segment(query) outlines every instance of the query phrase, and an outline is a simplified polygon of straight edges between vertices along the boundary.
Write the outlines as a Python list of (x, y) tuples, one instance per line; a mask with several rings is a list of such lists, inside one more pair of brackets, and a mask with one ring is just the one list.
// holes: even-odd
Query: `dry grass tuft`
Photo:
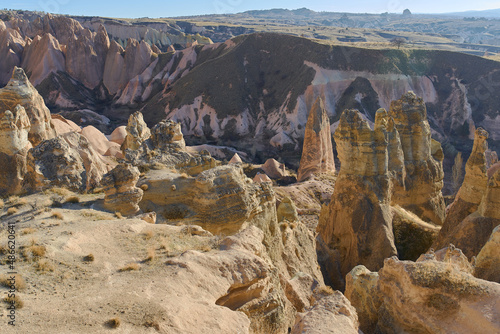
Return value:
[(153, 248), (149, 248), (147, 252), (147, 256), (144, 261), (145, 262), (149, 262), (154, 260), (156, 256), (155, 249)]
[(80, 200), (78, 196), (71, 196), (67, 198), (66, 197), (65, 203), (69, 203), (76, 204), (80, 202)]
[(116, 218), (121, 219), (123, 219), (124, 218), (122, 214), (119, 212), (115, 212), (114, 214)]
[(161, 327), (158, 321), (156, 320), (149, 320), (151, 321), (146, 321), (144, 324), (145, 327), (149, 328), (153, 328), (157, 331), (160, 331), (161, 329)]
[(140, 268), (139, 264), (135, 263), (130, 263), (119, 269), (120, 272), (131, 271), (135, 271), (140, 269)]
[(314, 290), (314, 294), (315, 294), (326, 296), (331, 295), (335, 292), (334, 291), (330, 286), (324, 285), (319, 287)]
[(184, 178), (185, 179), (189, 177), (186, 173), (182, 173), (180, 176), (180, 178)]
[(120, 318), (116, 317), (116, 318), (111, 319), (106, 322), (106, 325), (111, 328), (117, 328), (121, 325), (121, 321)]
[(152, 230), (149, 230), (147, 231), (143, 234), (145, 239), (146, 240), (150, 240), (152, 237), (153, 239), (154, 233)]
[(25, 235), (34, 233), (35, 231), (36, 233), (36, 229), (32, 228), (24, 228), (24, 229), (20, 231), (21, 235)]
[(17, 294), (16, 296), (10, 296), (6, 297), (3, 299), (5, 303), (13, 305), (15, 305), (16, 310), (17, 309), (19, 309), (23, 308), (24, 304), (24, 303)]
[(71, 196), (73, 193), (69, 190), (65, 188), (55, 187), (48, 189), (44, 192), (47, 194), (55, 194), (66, 197), (69, 196)]
[(7, 215), (12, 215), (18, 212), (18, 209), (15, 207), (10, 207), (7, 211)]
[(38, 258), (45, 256), (46, 252), (46, 247), (41, 245), (30, 245), (32, 246), (25, 247), (23, 250), (23, 256), (26, 258), (31, 258), (29, 257)]
[[(26, 283), (24, 279), (18, 274), (14, 275), (1, 275), (0, 278), (0, 285), (10, 289), (12, 288), (12, 286), (18, 291), (22, 291), (26, 289)], [(11, 276), (12, 276), (16, 277), (14, 281), (10, 280)]]
[(54, 212), (51, 217), (56, 219), (63, 220), (64, 218), (63, 214), (62, 213), (57, 211), (58, 212)]
[(94, 255), (91, 253), (89, 254), (83, 258), (83, 261), (88, 262), (93, 262), (95, 259)]
[(36, 270), (43, 273), (49, 272), (53, 272), (55, 269), (54, 265), (49, 262), (48, 260), (44, 259), (42, 259), (36, 263)]

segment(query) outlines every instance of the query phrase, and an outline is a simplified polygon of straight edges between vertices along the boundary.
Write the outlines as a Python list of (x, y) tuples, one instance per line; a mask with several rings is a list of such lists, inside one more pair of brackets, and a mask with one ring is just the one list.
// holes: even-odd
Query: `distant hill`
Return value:
[(500, 9), (491, 9), (493, 10), (473, 11), (458, 12), (452, 13), (447, 13), (447, 15), (450, 15), (464, 17), (486, 17), (491, 18), (495, 17), (496, 18), (500, 18)]

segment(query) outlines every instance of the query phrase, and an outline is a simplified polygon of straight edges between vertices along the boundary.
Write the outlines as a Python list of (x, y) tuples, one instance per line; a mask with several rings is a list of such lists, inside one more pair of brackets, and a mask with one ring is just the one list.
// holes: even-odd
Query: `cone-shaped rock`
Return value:
[(307, 122), (305, 132), (302, 156), (298, 173), (298, 182), (302, 181), (306, 179), (314, 173), (335, 172), (335, 166), (331, 139), (330, 124), (328, 116), (322, 100), (319, 96), (310, 111)]

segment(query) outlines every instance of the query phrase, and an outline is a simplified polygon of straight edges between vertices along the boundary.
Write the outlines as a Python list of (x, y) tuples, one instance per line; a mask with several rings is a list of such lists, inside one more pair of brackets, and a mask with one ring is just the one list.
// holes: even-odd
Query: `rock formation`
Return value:
[(37, 91), (29, 81), (23, 69), (15, 67), (10, 81), (4, 88), (0, 89), (0, 112), (5, 112), (7, 109), (13, 111), (17, 105), (21, 105), (25, 110), (31, 125), (28, 138), (34, 147), (44, 140), (53, 138), (56, 134), (51, 124), (51, 119), (50, 112), (46, 106), (43, 99)]
[(229, 164), (235, 164), (242, 163), (242, 161), (240, 157), (236, 152), (229, 162)]
[(255, 177), (253, 178), (253, 182), (256, 183), (260, 183), (267, 182), (272, 183), (272, 180), (265, 174), (257, 173)]
[(106, 162), (90, 145), (84, 137), (76, 133), (68, 133), (52, 139), (43, 141), (41, 144), (29, 150), (27, 158), (27, 173), (23, 182), (23, 187), (29, 191), (38, 191), (54, 187), (63, 187), (77, 192), (88, 191), (99, 185), (103, 176), (111, 166), (111, 162)]
[(476, 256), (485, 244), (496, 226), (500, 225), (500, 171), (493, 166), (487, 170), (486, 155), (488, 133), (479, 127), (475, 134), (475, 139), (472, 153), (466, 164), (466, 173), (464, 181), (454, 201), (448, 210), (448, 214), (445, 223), (432, 247), (438, 249), (451, 243), (462, 250), (469, 258)]
[(437, 238), (433, 246), (436, 250), (447, 246), (451, 241), (446, 239), (450, 233), (455, 229), (457, 225), (461, 222), (469, 215), (473, 213), (477, 210), (485, 192), (488, 183), (487, 168), (485, 152), (488, 148), (487, 138), (488, 134), (483, 128), (477, 128), (475, 132), (474, 143), (471, 154), (465, 166), (465, 177), (461, 187), (458, 192), (454, 201), (447, 210), (446, 214), (446, 218)]
[(410, 333), (494, 333), (500, 330), (500, 320), (495, 316), (490, 315), (500, 313), (500, 288), (498, 284), (477, 279), (470, 274), (470, 265), (461, 251), (453, 247), (442, 251), (440, 256), (431, 252), (423, 256), (416, 262), (400, 261), (395, 258), (387, 259), (377, 276), (359, 267), (351, 271), (347, 295), (361, 316), (366, 315), (360, 329), (367, 332), (394, 333), (406, 332)]
[(423, 99), (418, 97), (412, 92), (408, 92), (398, 100), (392, 102), (389, 114), (392, 118), (399, 134), (404, 155), (404, 165), (406, 172), (404, 180), (404, 187), (395, 186), (392, 199), (394, 203), (416, 214), (423, 220), (439, 225), (443, 224), (445, 216), (445, 203), (441, 192), (444, 174), (442, 164), (443, 156), (439, 144), (431, 140), (431, 132), (427, 117), (426, 107)]
[(493, 231), (489, 239), (479, 253), (476, 258), (474, 272), (474, 276), (482, 279), (500, 283), (500, 251), (499, 253), (500, 245), (500, 226), (497, 226)]
[(279, 222), (286, 220), (286, 221), (293, 222), (298, 221), (298, 215), (296, 207), (292, 200), (288, 197), (284, 197), (286, 198), (283, 198), (277, 209), (278, 221)]
[(136, 186), (140, 173), (137, 168), (127, 164), (119, 164), (102, 178), (102, 186), (105, 192), (104, 207), (108, 210), (115, 212), (119, 212), (124, 215), (128, 216), (136, 214), (140, 209), (138, 204), (141, 200), (143, 195), (143, 190), (137, 187)]
[(221, 233), (230, 234), (237, 232), (246, 223), (264, 224), (268, 214), (263, 208), (274, 205), (271, 201), (273, 194), (271, 185), (267, 183), (255, 184), (244, 175), (242, 168), (235, 165), (226, 165), (204, 171), (196, 177), (185, 177), (167, 170), (150, 170), (144, 178), (140, 180), (138, 186), (146, 185), (147, 189), (140, 204), (142, 211), (156, 211), (163, 219), (172, 220), (188, 218), (193, 224), (199, 225), (215, 234)]
[(267, 175), (271, 178), (274, 179), (279, 179), (288, 175), (287, 171), (285, 169), (285, 165), (281, 163), (280, 163), (274, 159), (268, 159), (261, 167), (261, 168), (265, 173)]
[(144, 121), (142, 113), (136, 112), (129, 116), (128, 123), (126, 130), (127, 134), (123, 143), (122, 148), (124, 151), (128, 149), (131, 150), (137, 150), (142, 144), (145, 141), (150, 137), (151, 133), (149, 129)]
[(51, 122), (57, 135), (59, 135), (64, 134), (70, 132), (75, 132), (80, 133), (81, 129), (77, 124), (70, 120), (68, 120), (61, 115), (57, 114), (51, 114)]
[(295, 334), (306, 333), (315, 334), (321, 334), (325, 333), (334, 334), (359, 334), (359, 328), (358, 317), (354, 308), (344, 296), (338, 291), (334, 291), (333, 294), (325, 296), (317, 301), (310, 309), (303, 313), (299, 313), (297, 317), (297, 322), (290, 333)]
[(120, 145), (114, 142), (109, 141), (105, 135), (99, 130), (92, 126), (86, 126), (81, 131), (81, 135), (85, 137), (89, 142), (92, 146), (99, 154), (104, 155), (112, 148), (115, 150), (120, 150)]
[(120, 145), (122, 145), (126, 138), (127, 134), (126, 126), (118, 126), (111, 134), (109, 140), (116, 143)]
[(30, 128), (30, 122), (23, 106), (17, 105), (12, 111), (6, 110), (0, 113), (0, 195), (8, 195), (21, 193), (22, 187), (22, 181), (26, 172), (26, 155), (32, 144), (28, 140), (28, 135)]
[(186, 146), (181, 129), (181, 125), (177, 123), (170, 120), (160, 122), (153, 127), (151, 133), (151, 137), (152, 143), (155, 148), (162, 150), (167, 149), (179, 151), (180, 150), (184, 150)]
[(335, 168), (331, 138), (330, 122), (322, 99), (318, 97), (310, 111), (306, 125), (302, 155), (300, 166), (298, 173), (297, 181), (300, 182), (306, 179), (315, 173), (322, 173), (326, 172), (335, 173)]
[(390, 207), (391, 199), (391, 180), (388, 172), (387, 133), (383, 124), (375, 124), (375, 130), (371, 130), (366, 120), (362, 118), (357, 110), (346, 110), (341, 117), (339, 125), (334, 135), (341, 166), (326, 218), (318, 226), (321, 251), (330, 260), (328, 278), (335, 288), (343, 289), (345, 275), (357, 265), (362, 264), (372, 270), (377, 270), (382, 267), (384, 259), (397, 254), (392, 229), (392, 220)]

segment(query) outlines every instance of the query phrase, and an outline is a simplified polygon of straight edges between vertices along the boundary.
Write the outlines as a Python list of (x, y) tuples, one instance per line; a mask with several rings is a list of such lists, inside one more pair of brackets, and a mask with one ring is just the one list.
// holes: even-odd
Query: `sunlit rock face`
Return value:
[(32, 145), (36, 146), (44, 140), (54, 138), (56, 134), (51, 123), (50, 111), (46, 106), (42, 97), (30, 82), (27, 77), (23, 69), (16, 67), (12, 73), (12, 77), (8, 84), (0, 90), (0, 113), (9, 110), (14, 110), (17, 105), (21, 105), (25, 110), (30, 122), (31, 126), (28, 134), (28, 138)]
[(313, 174), (326, 172), (331, 173), (335, 173), (335, 168), (331, 138), (330, 122), (323, 102), (319, 96), (309, 113), (305, 131), (303, 148), (301, 161), (297, 179), (299, 182), (305, 180)]
[(422, 98), (417, 97), (413, 92), (408, 92), (398, 100), (392, 102), (389, 114), (394, 121), (395, 126), (399, 133), (402, 148), (404, 155), (404, 165), (406, 172), (404, 180), (404, 186), (394, 188), (393, 202), (408, 210), (413, 212), (422, 219), (442, 226), (445, 216), (445, 203), (441, 192), (444, 175), (442, 163), (443, 155), (440, 145), (431, 139), (431, 130), (427, 118), (426, 106)]

